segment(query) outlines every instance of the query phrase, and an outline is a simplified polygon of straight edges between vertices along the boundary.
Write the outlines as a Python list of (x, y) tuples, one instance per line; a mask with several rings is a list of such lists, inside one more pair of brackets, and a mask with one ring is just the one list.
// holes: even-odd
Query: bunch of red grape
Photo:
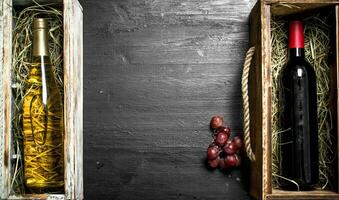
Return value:
[(225, 126), (224, 123), (223, 118), (219, 116), (213, 116), (211, 120), (210, 125), (213, 130), (213, 135), (214, 141), (209, 146), (207, 150), (207, 156), (208, 164), (211, 168), (215, 168), (219, 167), (221, 169), (227, 169), (232, 167), (236, 167), (240, 165), (241, 161), (239, 154), (242, 150), (243, 142), (241, 138), (237, 136), (231, 139), (230, 136), (231, 129)]

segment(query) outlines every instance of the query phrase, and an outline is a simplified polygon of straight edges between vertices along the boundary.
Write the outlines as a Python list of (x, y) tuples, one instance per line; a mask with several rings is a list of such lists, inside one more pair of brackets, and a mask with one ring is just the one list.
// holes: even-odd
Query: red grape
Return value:
[(220, 152), (220, 149), (216, 146), (210, 146), (207, 151), (207, 158), (210, 160), (212, 160), (218, 157)]
[(239, 149), (243, 146), (243, 142), (241, 138), (238, 136), (237, 136), (233, 138), (232, 143), (234, 143), (237, 148)]
[(220, 116), (213, 116), (211, 120), (210, 125), (212, 129), (217, 129), (222, 126), (224, 122), (222, 117)]
[(235, 154), (231, 155), (227, 155), (225, 158), (225, 165), (228, 167), (233, 167), (237, 166), (238, 162), (238, 160)]
[(217, 158), (216, 159), (210, 160), (209, 159), (208, 163), (211, 168), (215, 168), (218, 167), (219, 161), (221, 159)]
[(217, 133), (222, 132), (224, 132), (228, 134), (229, 137), (231, 130), (229, 127), (221, 126), (222, 127), (218, 128)]
[(225, 132), (222, 132), (218, 133), (215, 139), (215, 142), (218, 146), (223, 147), (227, 141), (229, 137), (228, 136)]
[(230, 137), (231, 129), (224, 125), (224, 119), (220, 116), (216, 115), (212, 117), (210, 122), (210, 126), (213, 131), (212, 137), (214, 138), (213, 142), (209, 146), (207, 150), (207, 157), (208, 167), (215, 168), (219, 167), (221, 169), (227, 169), (227, 168), (239, 166), (241, 162), (241, 158), (237, 153), (242, 146), (243, 146), (243, 142), (242, 138), (237, 136), (232, 139)]
[(225, 148), (223, 148), (226, 153), (228, 154), (232, 154), (236, 153), (237, 149), (237, 146), (232, 142), (227, 142), (227, 144), (223, 147)]

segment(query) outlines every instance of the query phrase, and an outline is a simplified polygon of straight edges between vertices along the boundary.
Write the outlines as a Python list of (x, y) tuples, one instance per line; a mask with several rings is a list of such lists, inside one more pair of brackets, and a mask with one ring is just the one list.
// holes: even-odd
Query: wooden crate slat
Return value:
[(321, 200), (326, 200), (339, 199), (339, 194), (335, 192), (331, 191), (321, 190), (322, 189), (317, 189), (313, 191), (303, 191), (299, 192), (293, 191), (286, 191), (280, 190), (274, 189), (276, 190), (273, 190), (272, 194), (269, 194), (266, 196), (267, 200), (280, 200), (287, 199), (306, 200), (316, 200), (314, 199)]
[(82, 9), (78, 1), (65, 0), (64, 3), (64, 71), (65, 110), (65, 155), (66, 159), (65, 166), (65, 175), (66, 179), (65, 186), (66, 199), (83, 199), (83, 171), (82, 167), (83, 159), (83, 140), (82, 136), (83, 126), (82, 122), (83, 116), (83, 73), (82, 69), (83, 63), (82, 57), (83, 51), (83, 39), (82, 33), (83, 29), (82, 18), (83, 18)]
[(2, 50), (3, 48), (2, 56), (1, 77), (2, 81), (1, 88), (2, 92), (1, 93), (0, 109), (1, 119), (2, 123), (0, 128), (2, 141), (1, 139), (2, 152), (1, 153), (3, 157), (1, 161), (2, 165), (2, 188), (0, 188), (1, 194), (3, 196), (7, 196), (10, 191), (10, 157), (12, 150), (10, 147), (11, 141), (10, 132), (11, 134), (11, 72), (10, 67), (12, 63), (12, 40), (7, 38), (12, 38), (12, 0), (3, 0), (2, 3), (2, 36)]
[(262, 190), (262, 178), (257, 178), (262, 176), (262, 147), (261, 149), (262, 141), (262, 112), (256, 112), (256, 110), (262, 110), (262, 97), (260, 93), (256, 90), (261, 91), (262, 87), (261, 81), (261, 74), (262, 76), (260, 65), (261, 67), (261, 57), (262, 53), (260, 49), (262, 48), (261, 39), (261, 5), (259, 1), (252, 10), (250, 17), (250, 42), (250, 46), (254, 46), (256, 49), (250, 69), (249, 78), (249, 89), (250, 111), (250, 132), (252, 140), (253, 151), (254, 151), (256, 157), (256, 161), (251, 164), (251, 176), (250, 180), (251, 186), (250, 191), (251, 195), (259, 198), (263, 195)]
[[(0, 170), (0, 194), (2, 194), (4, 193), (3, 189), (4, 191), (3, 184), (4, 186), (3, 172), (4, 166), (3, 168), (4, 162), (3, 164), (4, 158), (4, 134), (2, 134), (3, 132), (3, 123), (1, 123), (0, 126)], [(3, 5), (4, 7), (3, 1), (0, 1), (0, 49), (3, 49)], [(3, 51), (0, 51), (0, 75), (2, 75), (3, 67), (4, 69), (3, 58)], [(3, 121), (3, 108), (2, 110), (0, 106), (0, 120)], [(3, 102), (3, 93), (0, 93), (0, 103), (2, 106)], [(3, 79), (1, 77), (0, 81), (0, 85), (1, 87), (3, 83), (2, 82)], [(3, 195), (0, 195), (0, 198), (3, 198)]]
[(339, 3), (339, 1), (337, 0), (263, 0), (261, 1), (265, 4), (272, 4), (276, 3), (277, 4), (279, 3), (284, 4), (282, 3), (289, 4), (296, 4), (300, 3), (309, 4), (331, 4), (333, 5), (335, 3)]
[(272, 84), (271, 69), (271, 29), (270, 25), (271, 23), (271, 19), (270, 6), (266, 4), (263, 4), (261, 9), (262, 9), (262, 53), (263, 51), (262, 58), (262, 65), (263, 71), (262, 69), (263, 98), (262, 96), (263, 104), (263, 117), (262, 121), (263, 125), (262, 147), (263, 167), (263, 194), (272, 193), (271, 174), (272, 176), (271, 170), (272, 172), (271, 165), (271, 138), (272, 124), (271, 115), (272, 117), (271, 108), (271, 100), (272, 96), (271, 91)]
[[(338, 3), (335, 7), (336, 27), (336, 47), (335, 52), (336, 50), (336, 56), (335, 61), (336, 59), (336, 66), (335, 64), (336, 70), (335, 74), (336, 78), (336, 85), (335, 83), (336, 89), (336, 121), (337, 141), (337, 150), (339, 147), (339, 115), (339, 100), (338, 102), (339, 94), (338, 96), (339, 90), (338, 91), (339, 87), (339, 7)], [(339, 193), (339, 166), (338, 155), (337, 158), (337, 190)]]
[(72, 155), (74, 151), (73, 147), (70, 141), (71, 141), (70, 136), (67, 131), (72, 131), (71, 127), (71, 123), (67, 121), (71, 119), (71, 113), (68, 112), (69, 106), (70, 108), (69, 101), (70, 98), (68, 92), (68, 88), (70, 84), (69, 77), (70, 76), (68, 71), (71, 63), (70, 59), (72, 59), (68, 55), (68, 51), (70, 51), (70, 38), (71, 18), (72, 14), (71, 13), (71, 6), (69, 2), (68, 3), (64, 2), (64, 102), (64, 113), (65, 141), (64, 146), (65, 144), (65, 193), (67, 198), (69, 199), (73, 196), (71, 191), (72, 189), (72, 183), (71, 179), (73, 176), (73, 172), (75, 170), (71, 167), (73, 166)]
[(41, 200), (66, 200), (65, 195), (51, 194), (49, 195), (43, 194), (39, 195), (24, 195), (22, 196), (12, 195), (8, 197), (8, 200), (23, 200), (21, 199), (30, 200), (38, 200), (36, 199)]
[(75, 104), (75, 133), (75, 162), (75, 180), (74, 178), (75, 188), (74, 190), (75, 194), (75, 199), (84, 199), (83, 192), (83, 133), (83, 73), (83, 14), (83, 10), (79, 2), (75, 0), (74, 9), (74, 17), (76, 20), (75, 26), (75, 30), (72, 32), (78, 37), (74, 37), (74, 49), (76, 50), (75, 54), (76, 62), (74, 63), (75, 69), (74, 75), (76, 83), (76, 87), (74, 93), (73, 104)]
[[(20, 6), (25, 6), (34, 5), (34, 2), (31, 0), (13, 0), (13, 5)], [(64, 1), (60, 0), (35, 0), (37, 3), (42, 4), (58, 3), (60, 4)]]

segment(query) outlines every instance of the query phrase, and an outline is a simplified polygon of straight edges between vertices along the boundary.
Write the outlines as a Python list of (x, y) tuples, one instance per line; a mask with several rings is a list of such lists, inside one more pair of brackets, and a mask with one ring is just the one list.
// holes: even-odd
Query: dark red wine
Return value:
[(317, 113), (317, 97), (316, 78), (315, 73), (311, 65), (305, 60), (304, 49), (304, 42), (303, 27), (301, 21), (291, 21), (289, 32), (289, 61), (283, 71), (281, 79), (283, 87), (282, 96), (282, 104), (283, 108), (282, 121), (282, 127), (285, 131), (280, 134), (281, 161), (280, 171), (280, 175), (293, 181), (299, 184), (299, 189), (295, 184), (290, 181), (283, 180), (281, 183), (283, 188), (294, 190), (300, 189), (305, 190), (311, 189), (318, 181), (319, 177), (318, 162), (318, 136)]

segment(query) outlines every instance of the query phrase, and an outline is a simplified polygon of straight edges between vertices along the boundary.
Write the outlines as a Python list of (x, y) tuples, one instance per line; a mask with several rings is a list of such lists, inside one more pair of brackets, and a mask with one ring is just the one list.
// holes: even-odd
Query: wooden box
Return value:
[(10, 194), (11, 160), (13, 156), (11, 145), (12, 140), (11, 127), (11, 108), (12, 104), (11, 81), (12, 51), (12, 45), (13, 19), (12, 14), (16, 7), (25, 7), (33, 4), (34, 0), (0, 0), (0, 7), (0, 83), (0, 118), (1, 122), (0, 129), (0, 199), (83, 199), (83, 101), (83, 19), (82, 8), (77, 0), (35, 0), (38, 4), (50, 3), (54, 3), (63, 10), (64, 38), (64, 97), (65, 143), (65, 181), (64, 194), (45, 194), (20, 196), (15, 194)]
[[(314, 191), (303, 192), (281, 191), (283, 190), (272, 189), (272, 158), (271, 153), (272, 114), (271, 109), (272, 101), (271, 52), (271, 20), (272, 16), (281, 15), (288, 15), (298, 13), (309, 13), (319, 9), (329, 9), (334, 12), (333, 19), (336, 27), (333, 31), (336, 36), (335, 41), (331, 41), (335, 44), (335, 57), (336, 61), (331, 78), (331, 82), (335, 85), (331, 88), (331, 92), (335, 94), (335, 98), (332, 102), (332, 113), (334, 121), (334, 129), (337, 139), (339, 135), (337, 127), (338, 123), (338, 87), (339, 82), (338, 61), (339, 57), (338, 53), (339, 33), (339, 1), (333, 0), (259, 0), (252, 10), (250, 16), (250, 47), (255, 47), (255, 51), (250, 69), (249, 82), (250, 116), (250, 132), (251, 144), (256, 160), (251, 163), (251, 182), (250, 191), (251, 195), (259, 199), (269, 200), (278, 199), (301, 199), (305, 200), (314, 199), (339, 199), (339, 187), (331, 191), (318, 189)], [(339, 148), (337, 143), (337, 152)], [(335, 170), (338, 171), (338, 165)]]

